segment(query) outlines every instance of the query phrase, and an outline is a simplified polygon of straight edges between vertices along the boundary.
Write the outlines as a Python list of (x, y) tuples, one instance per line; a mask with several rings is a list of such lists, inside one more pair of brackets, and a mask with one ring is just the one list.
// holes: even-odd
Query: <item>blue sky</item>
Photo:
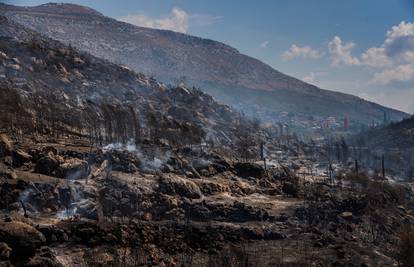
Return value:
[[(93, 1), (81, 0), (66, 0), (56, 2), (69, 2), (89, 6), (108, 16), (144, 26), (170, 29), (220, 41), (237, 48), (240, 52), (259, 59), (278, 70), (314, 84), (322, 88), (350, 93), (389, 106), (414, 113), (414, 0), (348, 0), (344, 1), (324, 0), (287, 0), (283, 1), (223, 0), (97, 0)], [(7, 3), (18, 5), (37, 5), (49, 2), (38, 0), (6, 0)]]

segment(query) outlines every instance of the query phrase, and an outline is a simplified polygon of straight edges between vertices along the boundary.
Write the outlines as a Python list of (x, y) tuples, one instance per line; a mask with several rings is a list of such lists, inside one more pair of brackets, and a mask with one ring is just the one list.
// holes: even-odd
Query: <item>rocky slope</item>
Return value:
[[(340, 178), (343, 183), (328, 184), (325, 180), (312, 180), (278, 168), (264, 169), (259, 164), (238, 162), (209, 150), (201, 154), (194, 150), (172, 155), (155, 171), (145, 167), (145, 156), (124, 150), (91, 149), (85, 140), (69, 139), (44, 142), (35, 141), (29, 136), (14, 140), (0, 133), (0, 263), (5, 266), (160, 266), (305, 266), (311, 264), (319, 266), (393, 266), (400, 258), (398, 231), (414, 222), (411, 191), (408, 186), (374, 182), (367, 177), (356, 181), (347, 176)], [(183, 172), (190, 165), (195, 171)], [(129, 169), (132, 163), (136, 166), (134, 170)]]
[[(212, 142), (232, 144), (229, 138), (234, 135), (232, 125), (241, 118), (227, 106), (218, 104), (208, 95), (198, 90), (181, 87), (168, 87), (151, 78), (134, 72), (129, 69), (75, 50), (62, 44), (35, 33), (4, 17), (0, 17), (0, 61), (1, 106), (3, 110), (0, 119), (5, 125), (12, 120), (11, 115), (18, 117), (12, 126), (26, 132), (41, 128), (47, 131), (52, 121), (60, 126), (60, 130), (77, 132), (78, 136), (93, 131), (96, 142), (116, 142), (113, 138), (121, 130), (123, 140), (149, 138), (173, 142), (201, 142), (201, 138)], [(105, 131), (97, 131), (105, 127)], [(195, 141), (196, 135), (199, 140)]]
[(350, 119), (351, 125), (369, 124), (372, 120), (381, 121), (385, 110), (391, 120), (401, 120), (406, 114), (361, 99), (353, 96), (321, 89), (281, 73), (257, 60), (239, 53), (236, 49), (218, 42), (169, 31), (158, 30), (138, 27), (114, 20), (86, 7), (67, 4), (48, 4), (35, 7), (19, 7), (7, 5), (0, 5), (0, 12), (9, 18), (50, 37), (88, 52), (96, 56), (127, 65), (136, 71), (152, 75), (161, 80), (170, 82), (182, 76), (186, 77), (189, 83), (199, 86), (217, 98), (250, 114), (254, 114), (265, 120), (279, 120), (279, 113), (285, 111), (294, 114), (303, 114), (317, 116), (312, 120), (319, 121), (322, 117), (335, 116), (341, 121), (345, 115)]

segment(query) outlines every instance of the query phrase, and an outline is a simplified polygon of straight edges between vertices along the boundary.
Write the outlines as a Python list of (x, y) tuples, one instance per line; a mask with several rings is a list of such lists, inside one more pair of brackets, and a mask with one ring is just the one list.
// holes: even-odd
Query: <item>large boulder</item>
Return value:
[(10, 253), (12, 250), (6, 243), (2, 242), (0, 242), (0, 261), (8, 260), (10, 256)]
[(57, 159), (51, 155), (49, 155), (39, 159), (35, 167), (35, 172), (38, 173), (46, 175), (53, 176), (55, 170), (59, 167), (59, 163)]
[(265, 171), (263, 167), (258, 164), (254, 163), (243, 162), (239, 162), (235, 164), (234, 165), (234, 169), (236, 173), (239, 177), (246, 178), (252, 177), (257, 178), (261, 178), (265, 175)]
[(290, 182), (284, 182), (282, 185), (282, 192), (288, 196), (297, 197), (299, 193), (299, 188), (298, 184)]
[(226, 171), (230, 170), (231, 168), (231, 164), (229, 160), (224, 157), (223, 157), (219, 155), (215, 155), (214, 158), (212, 165), (212, 166), (216, 171), (220, 173)]
[(4, 134), (0, 134), (0, 157), (4, 157), (5, 156), (10, 155), (13, 149), (13, 143), (8, 136)]
[(18, 150), (13, 151), (13, 164), (15, 167), (19, 167), (25, 163), (29, 162), (32, 160), (32, 156), (24, 151), (20, 149), (16, 149)]
[(56, 170), (56, 176), (58, 177), (67, 179), (72, 180), (82, 179), (86, 178), (89, 174), (90, 170), (88, 163), (86, 161), (75, 158), (71, 158), (58, 166)]
[(33, 227), (25, 223), (18, 221), (12, 221), (10, 222), (4, 222), (0, 223), (0, 240), (8, 245), (12, 250), (11, 257), (14, 258), (18, 257), (21, 258), (27, 258), (33, 255), (40, 246), (45, 243), (46, 239), (44, 235)]
[(160, 192), (170, 195), (177, 195), (188, 198), (197, 199), (201, 198), (202, 194), (199, 187), (192, 181), (173, 175), (168, 176), (164, 176), (160, 178), (159, 189)]
[(11, 169), (5, 165), (1, 163), (0, 164), (0, 177), (3, 177), (7, 179), (13, 180), (17, 179), (17, 174)]

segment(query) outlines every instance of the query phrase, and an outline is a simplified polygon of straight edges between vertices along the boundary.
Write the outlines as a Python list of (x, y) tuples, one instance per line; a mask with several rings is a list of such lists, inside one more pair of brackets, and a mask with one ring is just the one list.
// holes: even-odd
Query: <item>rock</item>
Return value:
[(16, 173), (11, 169), (10, 169), (6, 166), (5, 165), (0, 163), (0, 177), (5, 177), (5, 178), (10, 180), (14, 180), (18, 178)]
[(3, 160), (4, 163), (8, 166), (12, 166), (13, 164), (13, 158), (10, 156), (5, 156)]
[(254, 163), (249, 163), (239, 162), (234, 165), (234, 168), (237, 175), (243, 178), (253, 177), (256, 178), (262, 178), (265, 174), (265, 172), (262, 166), (259, 165)]
[(204, 169), (206, 169), (210, 166), (211, 162), (203, 159), (195, 159), (194, 161), (193, 159), (192, 166), (199, 172)]
[(11, 170), (7, 170), (4, 174), (7, 179), (14, 180), (18, 178), (17, 174), (13, 171)]
[(27, 258), (31, 256), (35, 253), (36, 249), (40, 247), (46, 240), (43, 234), (31, 226), (25, 223), (18, 221), (12, 221), (10, 222), (5, 222), (0, 224), (0, 239), (12, 248), (12, 253), (11, 257)]
[(284, 182), (282, 186), (282, 192), (285, 194), (290, 196), (297, 197), (299, 192), (299, 188), (294, 184), (291, 182)]
[(231, 164), (229, 160), (228, 160), (224, 157), (220, 155), (216, 154), (215, 156), (214, 154), (214, 159), (212, 165), (210, 166), (214, 167), (215, 170), (220, 173), (226, 171), (230, 170), (231, 166)]
[(169, 164), (164, 164), (162, 168), (162, 171), (165, 173), (170, 173), (174, 172), (174, 168)]
[(18, 71), (22, 68), (21, 67), (19, 64), (11, 64), (7, 66), (10, 67), (10, 68), (15, 70)]
[(353, 213), (352, 212), (344, 211), (346, 212), (342, 212), (339, 216), (344, 219), (350, 221), (348, 220), (352, 220), (353, 216)]
[(55, 158), (50, 155), (48, 156), (46, 156), (39, 159), (35, 167), (35, 172), (38, 173), (51, 176), (53, 175), (55, 170), (59, 167), (59, 163)]
[(209, 181), (204, 181), (200, 184), (200, 188), (203, 194), (207, 195), (211, 195), (222, 192), (229, 192), (230, 190), (230, 188), (228, 186), (213, 182)]
[(188, 171), (186, 171), (185, 174), (188, 178), (194, 178), (195, 176), (192, 172)]
[(75, 64), (82, 65), (86, 63), (81, 59), (82, 58), (77, 57), (76, 56), (73, 60)]
[(179, 195), (184, 197), (196, 199), (201, 198), (202, 195), (199, 187), (193, 182), (177, 176), (174, 176), (170, 175), (172, 176), (167, 176), (161, 177), (159, 187), (159, 191), (166, 194), (173, 195)]
[(62, 178), (68, 179), (71, 180), (84, 179), (88, 176), (90, 169), (88, 164), (86, 161), (75, 158), (70, 158), (72, 159), (67, 160), (62, 164), (57, 167), (56, 172), (56, 176)]
[(4, 134), (0, 134), (0, 157), (4, 157), (5, 156), (10, 155), (13, 149), (13, 145), (12, 141), (8, 138), (8, 136)]
[(2, 242), (0, 242), (0, 260), (8, 260), (10, 256), (10, 253), (12, 250), (6, 243)]
[(29, 262), (25, 265), (27, 266), (34, 267), (63, 267), (63, 263), (62, 265), (56, 258), (56, 256), (54, 252), (48, 247), (41, 247), (34, 257), (30, 258)]
[(93, 220), (98, 220), (98, 217), (97, 204), (93, 202), (90, 200), (85, 200), (77, 205), (77, 215), (78, 213), (81, 217)]
[(13, 162), (14, 166), (18, 167), (24, 164), (25, 163), (29, 162), (32, 160), (32, 156), (27, 153), (24, 151), (20, 149), (17, 149), (17, 150), (13, 152)]
[(201, 171), (199, 172), (201, 176), (210, 176), (210, 172), (208, 170), (204, 169), (201, 169), (203, 170), (199, 170)]
[(21, 64), (20, 60), (18, 58), (14, 57), (13, 59), (12, 57), (13, 62), (16, 64)]
[(92, 179), (102, 176), (104, 178), (106, 178), (109, 171), (108, 166), (109, 168), (109, 164), (108, 160), (104, 160), (98, 169), (93, 172), (91, 176)]
[(58, 241), (60, 242), (64, 242), (68, 240), (68, 237), (66, 233), (62, 230), (53, 225), (41, 225), (36, 227), (36, 229), (42, 233), (45, 236), (47, 244), (50, 244)]
[(1, 51), (0, 52), (0, 58), (5, 59), (9, 59), (9, 58), (6, 53), (5, 53)]

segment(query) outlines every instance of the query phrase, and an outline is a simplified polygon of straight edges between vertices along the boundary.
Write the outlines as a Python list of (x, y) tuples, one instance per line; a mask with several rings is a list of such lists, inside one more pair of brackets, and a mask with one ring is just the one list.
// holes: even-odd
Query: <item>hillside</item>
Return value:
[(366, 133), (359, 135), (363, 140), (363, 142), (368, 144), (373, 147), (395, 148), (404, 149), (414, 149), (414, 117), (410, 117), (401, 121), (402, 122), (393, 123), (385, 127), (374, 129)]
[(390, 125), (374, 128), (369, 130), (349, 137), (349, 142), (351, 146), (356, 147), (357, 154), (359, 154), (358, 158), (362, 163), (363, 166), (378, 171), (381, 167), (381, 158), (384, 157), (385, 163), (385, 168), (387, 173), (395, 175), (399, 179), (405, 179), (412, 180), (414, 176), (414, 159), (413, 155), (414, 149), (414, 117), (410, 117), (399, 122), (388, 124)]
[[(41, 126), (49, 127), (52, 120), (54, 124), (61, 125), (61, 128), (82, 129), (78, 134), (83, 135), (88, 127), (88, 131), (105, 126), (106, 131), (94, 134), (102, 144), (102, 139), (108, 142), (135, 139), (139, 135), (170, 139), (169, 142), (186, 142), (189, 134), (196, 138), (201, 138), (215, 142), (225, 142), (230, 145), (228, 139), (232, 134), (232, 122), (236, 122), (239, 115), (226, 106), (217, 103), (208, 95), (200, 91), (181, 87), (168, 87), (147, 76), (133, 72), (129, 69), (78, 51), (25, 28), (14, 22), (0, 16), (0, 58), (3, 63), (0, 67), (1, 103), (6, 110), (0, 115), (5, 126), (12, 113), (21, 119), (14, 122), (14, 127), (18, 127), (21, 122), (21, 130), (31, 131), (31, 128)], [(112, 140), (116, 128), (121, 128), (123, 140)], [(108, 118), (112, 121), (109, 125), (104, 121)], [(157, 134), (160, 128), (164, 130)]]
[(20, 7), (0, 4), (0, 10), (5, 16), (52, 38), (73, 46), (101, 58), (126, 65), (138, 72), (153, 76), (162, 81), (171, 82), (185, 75), (189, 84), (198, 86), (218, 99), (237, 108), (266, 120), (279, 120), (279, 113), (285, 111), (295, 114), (316, 116), (308, 120), (319, 122), (322, 117), (335, 116), (340, 122), (346, 115), (350, 120), (351, 125), (367, 124), (373, 121), (381, 121), (385, 110), (390, 120), (401, 120), (407, 114), (349, 95), (320, 89), (277, 71), (264, 63), (240, 53), (235, 49), (222, 43), (175, 32), (138, 27), (112, 19), (86, 7), (67, 4), (48, 4), (35, 7)]
[[(396, 246), (401, 240), (400, 231), (413, 224), (413, 194), (409, 185), (379, 182), (366, 176), (357, 177), (349, 167), (338, 165), (337, 183), (321, 169), (329, 168), (322, 160), (331, 149), (306, 144), (284, 132), (261, 128), (259, 124), (218, 103), (210, 96), (198, 90), (181, 86), (167, 86), (151, 78), (43, 36), (0, 15), (0, 266), (248, 266), (307, 266), (311, 264), (347, 266), (392, 266), (411, 253)], [(262, 142), (266, 144), (267, 164), (260, 159), (259, 152)]]

